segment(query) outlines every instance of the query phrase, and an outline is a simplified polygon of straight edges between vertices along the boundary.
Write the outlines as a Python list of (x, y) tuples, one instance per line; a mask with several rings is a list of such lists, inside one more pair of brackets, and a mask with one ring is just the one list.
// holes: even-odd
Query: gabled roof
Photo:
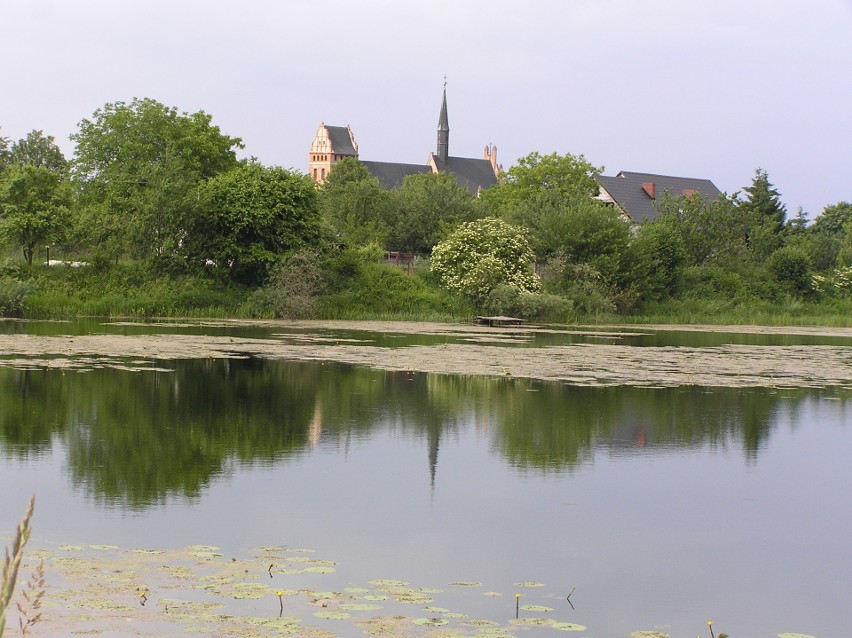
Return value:
[(660, 213), (654, 203), (659, 201), (668, 193), (671, 197), (698, 193), (703, 199), (712, 200), (720, 195), (721, 191), (708, 179), (688, 178), (636, 172), (622, 171), (615, 176), (595, 176), (596, 180), (603, 190), (600, 197), (606, 201), (612, 200), (634, 222), (639, 223), (656, 218)]
[(443, 162), (433, 153), (431, 159), (441, 173), (448, 173), (454, 176), (459, 186), (467, 188), (473, 195), (477, 195), (479, 190), (489, 188), (497, 183), (497, 178), (490, 160), (458, 157), (448, 157), (446, 162)]
[(331, 150), (334, 154), (357, 157), (358, 153), (354, 146), (350, 130), (348, 127), (338, 126), (332, 126), (326, 125), (326, 129), (328, 133), (331, 144)]
[(382, 186), (389, 189), (401, 186), (405, 176), (423, 173), (432, 173), (431, 168), (427, 165), (397, 163), (389, 162), (367, 161), (360, 161), (376, 179), (377, 178)]

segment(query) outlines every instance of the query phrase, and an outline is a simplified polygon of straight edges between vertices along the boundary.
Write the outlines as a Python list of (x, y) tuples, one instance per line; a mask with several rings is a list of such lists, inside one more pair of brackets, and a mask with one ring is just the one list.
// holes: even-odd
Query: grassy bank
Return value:
[[(366, 264), (305, 299), (295, 299), (288, 289), (259, 291), (198, 276), (156, 274), (136, 263), (121, 263), (102, 271), (86, 268), (8, 267), (0, 275), (0, 315), (45, 319), (91, 316), (217, 318), (267, 318), (282, 317), (355, 320), (470, 321), (477, 311), (469, 302), (451, 295), (437, 285), (427, 272), (409, 274), (400, 269), (376, 264)], [(852, 327), (852, 300), (828, 299), (809, 301), (788, 297), (779, 302), (708, 295), (700, 298), (671, 299), (661, 303), (649, 304), (625, 315), (605, 311), (594, 313), (576, 311), (536, 317), (532, 321), (559, 323), (636, 323), (746, 325), (807, 325), (833, 327)]]

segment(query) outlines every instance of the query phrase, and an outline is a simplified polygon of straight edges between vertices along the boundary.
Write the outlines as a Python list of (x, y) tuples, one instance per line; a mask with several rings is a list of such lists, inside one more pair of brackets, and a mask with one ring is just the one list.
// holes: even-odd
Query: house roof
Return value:
[(655, 204), (663, 198), (666, 193), (672, 196), (688, 195), (697, 192), (703, 199), (713, 200), (722, 193), (709, 179), (688, 178), (636, 172), (622, 171), (615, 176), (596, 176), (596, 181), (617, 206), (634, 221), (638, 223), (655, 219), (660, 213)]
[(391, 162), (365, 161), (360, 161), (376, 179), (377, 178), (382, 186), (389, 189), (401, 186), (405, 177), (409, 175), (432, 172), (431, 168), (427, 165), (397, 163)]
[(446, 162), (442, 162), (438, 156), (433, 154), (432, 158), (440, 173), (448, 173), (454, 176), (459, 186), (467, 188), (473, 195), (477, 195), (479, 190), (489, 188), (497, 183), (497, 178), (490, 160), (484, 159), (453, 157), (448, 157)]
[(332, 126), (326, 125), (331, 146), (332, 152), (336, 154), (350, 156), (357, 156), (358, 153), (354, 146), (350, 130), (348, 127), (340, 126)]

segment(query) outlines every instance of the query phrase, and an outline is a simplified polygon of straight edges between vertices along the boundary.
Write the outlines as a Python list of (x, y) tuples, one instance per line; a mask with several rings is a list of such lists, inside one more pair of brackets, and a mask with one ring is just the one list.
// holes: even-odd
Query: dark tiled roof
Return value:
[(468, 189), (473, 195), (477, 195), (479, 189), (486, 189), (496, 184), (497, 180), (490, 160), (454, 157), (448, 157), (447, 162), (441, 162), (439, 158), (433, 155), (434, 160), (440, 172), (452, 174), (460, 186)]
[(427, 165), (408, 164), (388, 162), (366, 161), (360, 162), (365, 166), (374, 177), (378, 179), (382, 186), (389, 189), (401, 186), (404, 178), (409, 175), (424, 173), (432, 173), (431, 168)]
[[(668, 193), (673, 196), (679, 196), (692, 191), (698, 192), (703, 199), (713, 200), (722, 193), (709, 179), (687, 178), (635, 172), (621, 171), (616, 177), (599, 176), (595, 178), (599, 184), (615, 201), (620, 208), (636, 223), (654, 219), (660, 214), (655, 205), (655, 201), (659, 201)], [(642, 186), (647, 183), (654, 184), (655, 198), (651, 197)]]
[(357, 152), (353, 145), (351, 135), (348, 127), (338, 126), (330, 126), (326, 125), (332, 149), (332, 153), (347, 156), (357, 156)]

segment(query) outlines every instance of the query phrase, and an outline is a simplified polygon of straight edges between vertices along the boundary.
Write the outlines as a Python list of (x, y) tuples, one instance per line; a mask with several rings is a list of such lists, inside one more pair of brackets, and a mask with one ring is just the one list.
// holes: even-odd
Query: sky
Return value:
[(0, 134), (15, 141), (36, 128), (54, 137), (69, 159), (75, 150), (69, 136), (102, 105), (146, 97), (188, 113), (204, 110), (224, 133), (244, 139), (243, 156), (306, 173), (309, 147), (320, 123), (351, 126), (363, 160), (424, 163), (435, 148), (441, 97), (446, 75), (451, 156), (481, 157), (486, 144), (496, 144), (499, 161), (506, 170), (531, 152), (581, 155), (609, 176), (621, 170), (710, 179), (729, 195), (750, 184), (758, 167), (766, 170), (792, 217), (800, 206), (813, 219), (826, 205), (852, 200), (852, 0), (433, 0), (426, 2), (387, 0), (0, 0)]

